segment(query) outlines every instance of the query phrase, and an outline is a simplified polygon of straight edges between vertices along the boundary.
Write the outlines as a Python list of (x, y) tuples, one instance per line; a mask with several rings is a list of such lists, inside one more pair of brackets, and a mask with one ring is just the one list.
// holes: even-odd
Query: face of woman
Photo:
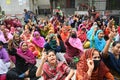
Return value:
[(117, 56), (118, 55), (120, 55), (120, 43), (117, 43), (112, 49), (114, 54)]
[(93, 54), (93, 60), (100, 60), (100, 56), (98, 51), (94, 51)]
[(93, 71), (94, 71), (99, 67), (100, 61), (100, 56), (99, 52), (95, 50), (93, 53), (93, 57), (92, 58), (94, 63), (94, 67)]
[(28, 47), (27, 43), (23, 43), (22, 45), (22, 49), (23, 51), (27, 51)]
[(19, 35), (17, 35), (13, 38), (17, 41), (20, 41), (20, 39)]
[(56, 56), (54, 52), (49, 52), (48, 55), (48, 62), (51, 64), (56, 64)]
[(98, 38), (101, 39), (104, 37), (104, 33), (103, 32), (99, 32), (101, 33), (98, 33)]
[(35, 35), (36, 39), (39, 39), (40, 35), (39, 37), (39, 34), (37, 34)]

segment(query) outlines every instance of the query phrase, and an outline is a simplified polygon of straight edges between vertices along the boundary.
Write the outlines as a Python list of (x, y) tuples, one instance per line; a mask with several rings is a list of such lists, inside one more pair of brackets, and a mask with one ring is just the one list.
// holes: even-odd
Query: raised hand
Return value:
[(42, 52), (42, 56), (41, 60), (43, 60), (45, 62), (47, 60), (47, 56), (46, 52)]
[(87, 64), (90, 70), (93, 70), (94, 68), (94, 64), (93, 60), (89, 59), (87, 59)]
[(114, 39), (112, 38), (114, 38), (116, 33), (115, 33), (111, 31), (109, 35), (109, 39), (112, 40)]

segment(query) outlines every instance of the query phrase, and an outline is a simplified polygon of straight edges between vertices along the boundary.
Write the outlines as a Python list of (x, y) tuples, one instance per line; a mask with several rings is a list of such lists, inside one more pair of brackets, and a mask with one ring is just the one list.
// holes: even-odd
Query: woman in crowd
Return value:
[(103, 58), (104, 62), (108, 67), (115, 78), (116, 80), (120, 80), (120, 41), (117, 41), (113, 42), (111, 50), (109, 51), (110, 44), (111, 44), (116, 33), (110, 32), (108, 42), (107, 40), (106, 45), (103, 51)]
[(61, 30), (60, 34), (63, 41), (65, 42), (68, 38), (70, 34), (69, 32), (70, 32), (71, 27), (63, 25), (61, 29)]
[(102, 30), (94, 30), (94, 31), (91, 37), (90, 42), (90, 47), (93, 48), (94, 48), (101, 52), (103, 50), (106, 43), (106, 42), (104, 38), (104, 34)]
[(44, 37), (42, 37), (38, 31), (35, 31), (33, 35), (32, 42), (35, 46), (36, 50), (38, 53), (37, 57), (41, 57), (42, 54), (41, 53), (44, 47), (45, 41)]
[(7, 80), (12, 80), (19, 79), (23, 80), (24, 78), (29, 77), (30, 79), (31, 80), (37, 80), (36, 76), (35, 75), (37, 69), (36, 65), (35, 67), (36, 62), (35, 58), (32, 52), (28, 49), (28, 45), (27, 42), (21, 42), (19, 48), (17, 50), (14, 48), (13, 47), (10, 51), (9, 49), (9, 53), (10, 55), (14, 55), (16, 58), (15, 68), (13, 68), (9, 71), (7, 73)]
[(46, 26), (38, 28), (40, 29), (40, 33), (42, 37), (43, 35), (44, 39), (49, 33), (49, 31), (48, 26)]
[[(14, 33), (13, 38), (14, 39), (9, 40), (8, 45), (8, 50), (10, 50), (14, 48), (15, 49), (19, 48), (19, 45), (21, 41), (19, 33)], [(15, 65), (15, 60), (16, 62), (15, 56), (10, 55), (9, 54), (10, 58)]]
[(23, 41), (29, 41), (31, 37), (31, 33), (29, 29), (24, 30), (23, 32), (20, 36)]
[(81, 56), (80, 60), (77, 65), (76, 80), (104, 80), (105, 79), (110, 80), (114, 80), (114, 78), (107, 67), (105, 65), (102, 61), (100, 55), (99, 51), (93, 48), (86, 50), (84, 54)]
[(61, 48), (60, 52), (63, 53), (67, 52), (66, 51), (66, 49), (63, 41), (60, 35), (61, 34), (57, 34), (57, 37), (59, 41)]
[(87, 38), (86, 30), (87, 29), (83, 28), (77, 32), (78, 37), (81, 41), (82, 43), (86, 42)]
[(61, 48), (60, 43), (56, 35), (54, 34), (50, 34), (49, 40), (48, 38), (46, 45), (45, 43), (44, 47), (46, 51), (50, 50), (54, 50), (56, 52), (60, 52)]
[(66, 52), (64, 56), (68, 64), (71, 64), (69, 63), (74, 61), (73, 60), (76, 56), (78, 58), (82, 55), (83, 51), (83, 46), (79, 38), (77, 38), (77, 35), (75, 31), (72, 31), (70, 37), (66, 40), (65, 44), (66, 48)]
[(10, 67), (10, 59), (8, 53), (4, 47), (3, 49), (3, 45), (4, 45), (2, 41), (0, 41), (0, 80), (6, 80), (6, 74), (8, 70)]
[[(41, 60), (41, 63), (38, 69), (37, 68), (36, 76), (38, 77), (42, 75), (44, 79), (45, 80), (70, 80), (72, 77), (74, 73), (74, 71), (67, 66), (64, 62), (59, 62), (57, 59), (54, 51), (48, 51), (47, 54), (45, 53), (44, 52)], [(47, 59), (47, 63), (46, 61)]]
[(9, 40), (13, 38), (12, 34), (8, 31), (4, 25), (1, 25), (0, 30), (0, 41), (1, 41), (4, 43), (4, 47), (7, 48), (8, 42)]

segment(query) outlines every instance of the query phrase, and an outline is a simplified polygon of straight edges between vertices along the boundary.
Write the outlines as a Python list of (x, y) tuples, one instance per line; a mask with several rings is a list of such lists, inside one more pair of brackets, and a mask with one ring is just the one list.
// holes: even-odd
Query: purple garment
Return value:
[[(0, 41), (4, 42), (2, 43), (7, 43), (7, 42), (2, 31), (0, 29)], [(7, 34), (8, 38), (8, 39), (12, 39), (13, 38), (12, 34), (8, 32)]]
[[(35, 31), (33, 37), (32, 42), (40, 48), (43, 48), (45, 43), (45, 41), (44, 37), (40, 36), (40, 35), (38, 31)], [(39, 38), (34, 37), (37, 35), (39, 35)]]
[(27, 42), (23, 41), (22, 43), (21, 41), (19, 48), (17, 49), (17, 53), (21, 58), (25, 59), (25, 60), (27, 63), (36, 64), (36, 60), (35, 57), (32, 52), (28, 49), (24, 52), (23, 53), (22, 47), (23, 43), (29, 44)]
[(2, 48), (1, 50), (0, 48), (0, 59), (1, 59), (5, 62), (9, 62), (10, 60), (8, 53), (6, 50), (7, 49)]
[(67, 62), (70, 62), (74, 57), (78, 57), (78, 59), (81, 55), (83, 53), (78, 49), (70, 45), (69, 40), (66, 40), (65, 44), (66, 46), (66, 52), (64, 56)]
[(23, 50), (19, 48), (18, 50), (17, 48), (17, 54), (21, 57), (26, 60), (27, 63), (36, 64), (36, 62), (35, 58), (33, 54), (30, 50), (28, 50), (25, 52), (21, 51)]

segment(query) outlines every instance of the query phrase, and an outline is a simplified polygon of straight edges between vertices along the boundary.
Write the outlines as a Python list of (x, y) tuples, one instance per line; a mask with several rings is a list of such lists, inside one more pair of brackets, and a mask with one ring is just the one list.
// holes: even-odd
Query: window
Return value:
[(106, 0), (106, 9), (109, 10), (120, 10), (120, 3), (119, 5), (120, 1), (120, 0)]
[(67, 8), (75, 8), (75, 0), (66, 0)]

